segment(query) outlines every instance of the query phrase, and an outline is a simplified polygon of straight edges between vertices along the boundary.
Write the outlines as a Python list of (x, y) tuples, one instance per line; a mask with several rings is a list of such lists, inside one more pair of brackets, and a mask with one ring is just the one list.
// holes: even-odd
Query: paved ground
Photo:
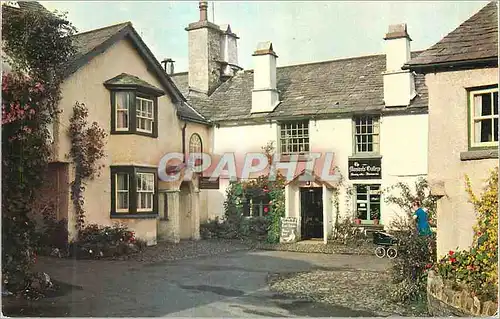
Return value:
[(215, 256), (151, 263), (143, 263), (136, 261), (75, 261), (64, 259), (42, 258), (38, 266), (38, 270), (50, 273), (54, 280), (72, 285), (70, 291), (64, 295), (45, 299), (20, 306), (4, 308), (3, 315), (14, 315), (22, 310), (22, 316), (49, 316), (150, 317), (166, 316), (175, 317), (258, 317), (310, 316), (314, 317), (347, 316), (369, 316), (373, 313), (352, 310), (348, 308), (331, 306), (324, 304), (291, 299), (274, 294), (268, 290), (267, 281), (269, 274), (315, 270), (344, 269), (359, 269), (384, 270), (387, 266), (387, 261), (370, 256), (311, 254), (270, 251), (239, 251)]

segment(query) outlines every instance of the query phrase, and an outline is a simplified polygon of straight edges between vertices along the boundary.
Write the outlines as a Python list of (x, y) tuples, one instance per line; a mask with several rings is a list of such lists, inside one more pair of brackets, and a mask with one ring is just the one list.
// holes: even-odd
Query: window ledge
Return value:
[(475, 160), (488, 159), (498, 159), (498, 149), (493, 149), (471, 150), (470, 151), (462, 152), (460, 154), (460, 160), (463, 161)]
[(292, 156), (296, 156), (297, 158), (297, 162), (306, 162), (310, 160), (309, 155), (310, 154), (299, 154), (295, 155), (285, 154), (281, 154), (280, 157), (280, 161), (283, 162), (292, 162)]
[(111, 213), (110, 218), (113, 219), (155, 219), (159, 216), (158, 215), (157, 213), (139, 213), (135, 214), (119, 213)]
[(364, 154), (360, 153), (362, 154), (355, 154), (348, 157), (348, 159), (381, 159), (382, 157), (382, 155), (378, 154)]

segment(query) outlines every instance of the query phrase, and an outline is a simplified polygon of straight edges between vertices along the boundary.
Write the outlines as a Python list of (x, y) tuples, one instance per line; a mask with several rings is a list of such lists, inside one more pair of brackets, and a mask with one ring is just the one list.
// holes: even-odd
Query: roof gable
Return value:
[(74, 42), (76, 49), (76, 54), (69, 64), (66, 71), (66, 76), (69, 76), (75, 72), (116, 43), (124, 39), (130, 40), (132, 44), (146, 64), (148, 68), (158, 79), (162, 86), (173, 100), (178, 112), (178, 116), (183, 120), (192, 121), (205, 124), (209, 121), (190, 107), (185, 98), (174, 83), (170, 77), (164, 70), (153, 54), (138, 34), (133, 27), (131, 22), (126, 22), (74, 35)]
[(492, 1), (446, 36), (437, 43), (409, 62), (405, 67), (418, 71), (422, 71), (431, 68), (470, 67), (485, 65), (486, 66), (493, 66), (498, 65), (498, 9), (496, 1)]

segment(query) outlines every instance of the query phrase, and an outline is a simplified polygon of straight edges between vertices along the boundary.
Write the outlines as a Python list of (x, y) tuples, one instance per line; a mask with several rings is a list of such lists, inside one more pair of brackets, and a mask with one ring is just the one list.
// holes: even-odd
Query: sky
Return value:
[[(240, 66), (246, 69), (253, 69), (252, 54), (258, 42), (271, 41), (278, 56), (278, 66), (304, 63), (382, 53), (384, 52), (384, 36), (390, 24), (407, 23), (409, 35), (412, 39), (411, 46), (412, 50), (423, 50), (434, 44), (487, 4), (487, 1), (297, 1), (209, 1), (209, 21), (219, 24), (230, 24), (232, 31), (240, 37), (238, 41), (238, 57)], [(198, 1), (71, 1), (40, 1), (47, 9), (68, 13), (68, 18), (80, 33), (85, 31), (123, 22), (130, 21), (159, 61), (168, 57), (175, 60), (175, 72), (188, 71), (188, 35), (185, 27), (199, 19)]]

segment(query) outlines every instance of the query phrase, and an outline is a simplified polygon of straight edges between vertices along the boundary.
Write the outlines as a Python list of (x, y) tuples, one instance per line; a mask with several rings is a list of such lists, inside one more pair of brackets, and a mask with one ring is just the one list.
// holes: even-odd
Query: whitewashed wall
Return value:
[[(355, 183), (380, 184), (382, 188), (388, 187), (400, 181), (407, 182), (411, 184), (419, 177), (425, 177), (427, 170), (427, 153), (428, 133), (427, 115), (403, 115), (382, 117), (380, 125), (380, 149), (382, 157), (382, 179), (367, 181), (348, 181), (348, 158), (353, 155), (352, 118), (310, 121), (309, 126), (311, 151), (327, 151), (334, 152), (334, 165), (338, 166), (344, 178), (345, 187), (340, 189), (340, 215), (345, 216), (355, 207), (352, 199), (346, 197), (346, 187)], [(278, 131), (276, 124), (217, 128), (214, 132), (214, 153), (233, 152), (242, 153), (259, 150), (272, 139), (276, 143)], [(220, 189), (209, 192), (209, 216), (222, 216), (225, 191), (229, 183), (227, 180), (221, 180)], [(387, 225), (400, 212), (394, 207), (390, 207), (384, 203), (382, 197), (381, 212), (381, 223)], [(298, 209), (296, 198), (287, 204), (289, 209)], [(332, 211), (332, 222), (334, 219), (334, 212)], [(289, 197), (296, 197), (289, 193)], [(331, 210), (335, 209), (331, 204)]]

